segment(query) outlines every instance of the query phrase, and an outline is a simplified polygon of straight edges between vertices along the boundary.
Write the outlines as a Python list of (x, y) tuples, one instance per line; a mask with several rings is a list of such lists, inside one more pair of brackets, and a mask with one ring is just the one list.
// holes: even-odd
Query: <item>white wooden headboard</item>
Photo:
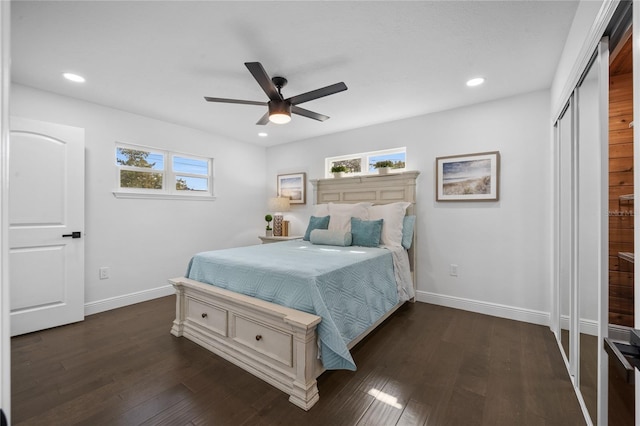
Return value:
[[(404, 201), (412, 203), (407, 209), (407, 215), (416, 215), (416, 181), (420, 173), (419, 171), (406, 171), (406, 172), (327, 179), (320, 179), (310, 180), (314, 189), (314, 197), (315, 204), (332, 203), (347, 203), (370, 202), (377, 204), (385, 204)], [(415, 271), (416, 259), (416, 226), (414, 230), (413, 243), (409, 251), (409, 255), (414, 287), (416, 287), (416, 275)]]
[[(329, 203), (347, 203), (370, 202), (377, 204), (384, 204), (402, 201), (412, 202), (412, 208), (415, 209), (416, 193), (416, 181), (420, 171), (407, 171), (407, 172), (360, 176), (340, 178), (311, 180), (314, 190), (314, 199), (316, 204)], [(416, 214), (411, 211), (407, 214)]]

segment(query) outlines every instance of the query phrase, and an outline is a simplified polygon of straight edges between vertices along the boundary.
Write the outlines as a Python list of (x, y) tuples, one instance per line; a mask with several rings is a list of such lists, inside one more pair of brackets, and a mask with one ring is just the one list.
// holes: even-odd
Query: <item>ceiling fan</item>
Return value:
[(342, 82), (338, 83), (285, 99), (284, 99), (281, 93), (281, 89), (287, 84), (287, 78), (276, 76), (270, 79), (263, 66), (258, 62), (246, 62), (245, 65), (269, 98), (268, 102), (253, 101), (211, 97), (205, 97), (205, 101), (212, 102), (231, 103), (242, 104), (268, 106), (268, 111), (258, 120), (257, 125), (265, 125), (270, 121), (277, 124), (281, 124), (288, 123), (291, 119), (291, 113), (321, 121), (328, 120), (328, 116), (316, 113), (302, 108), (296, 105), (347, 90), (347, 86)]

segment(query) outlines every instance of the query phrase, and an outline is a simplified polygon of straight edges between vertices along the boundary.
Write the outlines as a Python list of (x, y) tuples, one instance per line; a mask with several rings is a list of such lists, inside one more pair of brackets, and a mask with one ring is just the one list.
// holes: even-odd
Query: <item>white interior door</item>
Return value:
[(83, 242), (84, 224), (84, 129), (12, 117), (10, 127), (9, 150), (9, 264), (11, 335), (17, 335), (84, 320), (84, 246)]
[(11, 382), (10, 373), (11, 369), (10, 352), (9, 301), (8, 258), (8, 193), (7, 189), (8, 181), (8, 158), (9, 114), (10, 51), (10, 2), (0, 2), (0, 423), (11, 424)]

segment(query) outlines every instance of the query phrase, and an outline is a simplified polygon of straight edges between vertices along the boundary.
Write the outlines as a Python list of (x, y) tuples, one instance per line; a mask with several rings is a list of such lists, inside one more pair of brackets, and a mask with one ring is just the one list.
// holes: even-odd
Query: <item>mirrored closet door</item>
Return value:
[(569, 372), (582, 404), (593, 424), (606, 424), (599, 420), (601, 415), (607, 415), (602, 383), (606, 383), (606, 370), (600, 367), (605, 349), (599, 344), (606, 336), (606, 326), (607, 300), (606, 286), (608, 269), (608, 190), (608, 39), (603, 39), (584, 72), (555, 126), (556, 182), (556, 271), (559, 319), (557, 334), (568, 363)]
[[(557, 261), (559, 266), (557, 279), (559, 284), (559, 309), (560, 341), (569, 365), (576, 365), (571, 363), (570, 336), (572, 312), (571, 305), (573, 286), (573, 237), (574, 233), (572, 229), (573, 205), (573, 141), (572, 137), (573, 117), (573, 95), (555, 127), (556, 137), (556, 168), (557, 184), (556, 201), (558, 208), (556, 223), (556, 230), (558, 237), (556, 241), (558, 257)], [(575, 372), (570, 370), (570, 375), (575, 376)]]
[[(576, 106), (577, 154), (577, 190), (577, 213), (578, 217), (577, 238), (577, 315), (579, 322), (576, 335), (579, 355), (577, 384), (589, 414), (594, 424), (598, 418), (598, 359), (604, 349), (601, 343), (606, 335), (606, 326), (603, 334), (599, 332), (600, 318), (604, 316), (602, 323), (607, 324), (607, 292), (603, 298), (599, 289), (606, 288), (608, 268), (608, 85), (608, 40), (604, 39), (601, 43), (593, 62), (575, 91)], [(600, 310), (600, 302), (605, 303)]]

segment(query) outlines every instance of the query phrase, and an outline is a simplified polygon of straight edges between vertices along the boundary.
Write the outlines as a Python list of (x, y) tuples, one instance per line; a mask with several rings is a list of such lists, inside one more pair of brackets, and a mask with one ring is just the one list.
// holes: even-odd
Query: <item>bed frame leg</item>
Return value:
[(315, 379), (306, 385), (297, 381), (293, 381), (293, 388), (289, 400), (293, 404), (307, 411), (319, 400), (319, 394), (317, 386), (317, 382)]
[(294, 334), (294, 339), (296, 363), (295, 377), (293, 381), (289, 401), (295, 405), (305, 410), (309, 410), (319, 399), (319, 396), (316, 379), (322, 370), (322, 365), (317, 358), (318, 349), (315, 332), (317, 324), (307, 328), (299, 327)]
[(184, 288), (175, 284), (172, 280), (168, 281), (173, 285), (176, 290), (176, 317), (173, 323), (171, 330), (171, 334), (177, 337), (183, 336), (184, 322), (186, 313), (185, 312), (185, 303)]

